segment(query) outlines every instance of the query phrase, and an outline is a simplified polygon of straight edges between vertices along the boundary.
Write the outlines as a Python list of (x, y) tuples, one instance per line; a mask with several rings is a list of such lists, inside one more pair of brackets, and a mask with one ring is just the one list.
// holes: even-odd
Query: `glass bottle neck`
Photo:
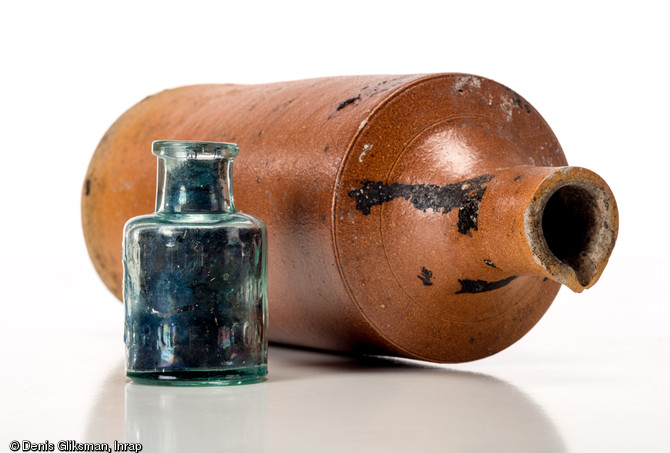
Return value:
[(232, 158), (198, 159), (179, 157), (166, 157), (158, 156), (158, 167), (156, 213), (230, 213), (235, 212), (232, 190)]

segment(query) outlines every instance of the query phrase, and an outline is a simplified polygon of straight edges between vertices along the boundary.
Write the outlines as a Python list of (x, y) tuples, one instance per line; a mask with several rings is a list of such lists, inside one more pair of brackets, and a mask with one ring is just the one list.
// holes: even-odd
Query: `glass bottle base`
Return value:
[(154, 385), (181, 386), (218, 386), (251, 384), (253, 383), (262, 382), (267, 374), (267, 365), (262, 365), (252, 368), (245, 368), (213, 370), (171, 370), (149, 371), (126, 371), (126, 376), (134, 382), (139, 384)]

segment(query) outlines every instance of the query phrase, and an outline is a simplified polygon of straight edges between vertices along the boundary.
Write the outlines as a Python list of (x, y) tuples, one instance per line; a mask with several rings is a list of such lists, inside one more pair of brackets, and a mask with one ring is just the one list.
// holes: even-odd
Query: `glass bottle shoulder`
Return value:
[(220, 228), (233, 229), (244, 229), (259, 230), (265, 233), (265, 226), (261, 220), (250, 215), (239, 212), (234, 212), (230, 213), (177, 214), (157, 213), (153, 213), (132, 218), (125, 224), (124, 231), (124, 236), (141, 230), (158, 229), (173, 229), (177, 230), (188, 229), (216, 229)]

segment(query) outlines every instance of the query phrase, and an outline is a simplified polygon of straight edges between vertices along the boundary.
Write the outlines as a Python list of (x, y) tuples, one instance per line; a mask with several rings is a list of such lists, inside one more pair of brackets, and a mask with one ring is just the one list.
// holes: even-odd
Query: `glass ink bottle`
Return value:
[(152, 146), (158, 162), (156, 213), (129, 219), (124, 228), (123, 247), (126, 365), (126, 375), (137, 382), (176, 385), (221, 385), (259, 382), (267, 373), (267, 306), (266, 231), (260, 219), (235, 211), (232, 190), (232, 162), (238, 151), (237, 145), (228, 143), (181, 141), (155, 141)]

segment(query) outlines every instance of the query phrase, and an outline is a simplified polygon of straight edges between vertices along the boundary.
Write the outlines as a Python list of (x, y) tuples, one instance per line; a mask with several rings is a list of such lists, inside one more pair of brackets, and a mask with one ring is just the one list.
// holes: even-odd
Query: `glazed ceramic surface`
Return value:
[(117, 246), (125, 220), (149, 209), (154, 189), (152, 160), (143, 152), (153, 138), (237, 141), (246, 152), (236, 160), (237, 201), (242, 209), (265, 220), (272, 246), (269, 263), (270, 340), (318, 348), (398, 355), (436, 361), (466, 361), (488, 356), (516, 342), (542, 317), (563, 282), (576, 292), (593, 285), (603, 271), (617, 235), (617, 205), (605, 182), (589, 170), (568, 166), (561, 145), (536, 109), (517, 93), (493, 81), (465, 74), (339, 77), (260, 85), (205, 85), (184, 87), (152, 95), (126, 112), (107, 132), (91, 161), (82, 196), (83, 223), (88, 249), (99, 274), (114, 293), (120, 296), (121, 264)]

